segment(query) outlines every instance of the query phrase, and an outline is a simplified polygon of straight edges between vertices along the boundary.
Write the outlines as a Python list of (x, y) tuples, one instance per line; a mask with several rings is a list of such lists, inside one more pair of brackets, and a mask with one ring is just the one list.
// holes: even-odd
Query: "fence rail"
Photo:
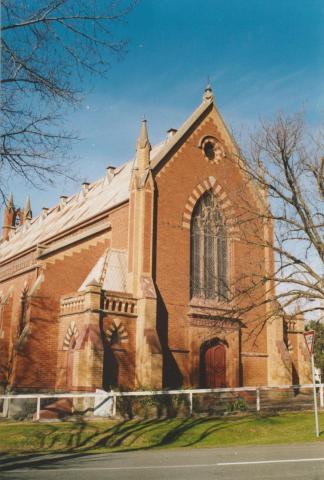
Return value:
[[(32, 406), (33, 420), (41, 420), (41, 402), (46, 400), (72, 399), (77, 401), (71, 403), (71, 411), (66, 413), (73, 414), (78, 400), (94, 400), (94, 406), (85, 410), (90, 411), (95, 415), (115, 417), (119, 414), (118, 410), (122, 410), (122, 401), (118, 407), (118, 401), (129, 398), (135, 397), (151, 399), (174, 397), (184, 400), (183, 404), (187, 407), (189, 416), (195, 413), (221, 412), (225, 403), (228, 413), (236, 409), (260, 412), (267, 409), (290, 410), (301, 408), (312, 408), (312, 383), (302, 385), (288, 385), (271, 387), (265, 386), (253, 387), (198, 389), (139, 391), (131, 391), (127, 392), (117, 391), (90, 393), (56, 393), (12, 394), (0, 395), (0, 406), (2, 402), (2, 413), (0, 410), (0, 417), (10, 417), (10, 403), (31, 400), (36, 400), (36, 411)], [(324, 408), (324, 383), (316, 384), (320, 408)], [(104, 415), (100, 415), (102, 408), (109, 401), (109, 406)], [(43, 408), (46, 411), (48, 405)], [(236, 403), (240, 400), (242, 404)], [(127, 405), (131, 409), (131, 404)]]

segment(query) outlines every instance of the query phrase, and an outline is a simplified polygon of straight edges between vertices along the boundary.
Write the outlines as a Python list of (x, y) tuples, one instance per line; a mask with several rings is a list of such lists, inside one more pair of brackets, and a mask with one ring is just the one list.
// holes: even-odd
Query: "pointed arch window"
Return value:
[(27, 323), (27, 319), (28, 299), (28, 290), (29, 289), (25, 288), (22, 293), (21, 297), (20, 314), (18, 330), (19, 330), (19, 335), (21, 335)]
[(190, 274), (191, 286), (191, 296), (209, 299), (228, 300), (228, 241), (226, 233), (226, 227), (214, 194), (209, 190), (199, 199), (193, 211), (191, 223), (191, 270)]

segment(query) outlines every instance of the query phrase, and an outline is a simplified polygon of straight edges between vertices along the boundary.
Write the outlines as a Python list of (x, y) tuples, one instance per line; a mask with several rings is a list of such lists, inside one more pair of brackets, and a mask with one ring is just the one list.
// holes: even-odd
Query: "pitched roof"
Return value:
[(108, 249), (99, 259), (87, 276), (78, 291), (82, 291), (86, 288), (88, 284), (94, 280), (100, 284), (104, 290), (119, 292), (127, 292), (127, 252), (124, 250)]
[[(0, 242), (0, 262), (37, 245), (50, 242), (52, 238), (98, 215), (115, 207), (129, 199), (129, 188), (134, 162), (134, 158), (114, 170), (114, 175), (110, 179), (106, 176), (90, 184), (86, 191), (82, 190), (67, 198), (63, 201), (12, 231), (8, 241)], [(213, 103), (212, 97), (210, 100), (204, 100), (201, 104), (185, 122), (175, 134), (152, 148), (151, 155), (151, 164), (154, 169), (180, 141), (185, 134), (207, 111)]]
[(11, 233), (9, 240), (0, 244), (0, 259), (3, 260), (39, 244), (43, 244), (54, 236), (79, 224), (127, 200), (129, 196), (129, 183), (133, 164), (133, 160), (116, 169), (114, 176), (109, 183), (108, 177), (104, 177), (90, 184), (87, 192), (81, 190), (75, 194), (67, 198), (64, 204), (58, 204), (21, 226)]

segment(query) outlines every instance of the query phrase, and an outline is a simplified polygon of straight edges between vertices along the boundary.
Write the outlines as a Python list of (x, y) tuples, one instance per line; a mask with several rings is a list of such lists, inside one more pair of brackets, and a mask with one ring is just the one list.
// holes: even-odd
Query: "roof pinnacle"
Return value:
[(209, 82), (205, 88), (203, 96), (203, 100), (206, 101), (212, 101), (213, 99), (213, 93), (212, 88)]
[(151, 146), (149, 142), (147, 126), (147, 121), (145, 117), (146, 116), (143, 116), (140, 133), (137, 144), (137, 148), (143, 149), (147, 147), (148, 145), (149, 150), (151, 150)]
[(32, 214), (30, 202), (30, 197), (28, 194), (27, 196), (24, 209), (24, 213), (25, 219), (27, 219), (31, 220), (32, 218)]
[(140, 134), (137, 142), (136, 155), (136, 164), (138, 169), (143, 171), (149, 168), (150, 160), (150, 155), (151, 147), (148, 136), (147, 121), (144, 117), (141, 124)]

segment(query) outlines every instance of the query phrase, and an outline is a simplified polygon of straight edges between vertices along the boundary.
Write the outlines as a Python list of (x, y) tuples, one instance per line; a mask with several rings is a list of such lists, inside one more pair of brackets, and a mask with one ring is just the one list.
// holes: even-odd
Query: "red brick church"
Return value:
[[(104, 176), (93, 183), (83, 183), (80, 191), (69, 197), (61, 196), (59, 203), (33, 218), (29, 198), (24, 209), (16, 207), (12, 196), (7, 200), (0, 246), (0, 382), (3, 388), (19, 391), (91, 391), (97, 388), (115, 388), (224, 387), (308, 383), (308, 365), (302, 333), (304, 320), (298, 317), (288, 319), (282, 315), (269, 316), (272, 301), (258, 302), (260, 298), (269, 299), (274, 287), (266, 281), (252, 290), (247, 280), (257, 269), (259, 275), (275, 268), (270, 249), (250, 241), (257, 230), (267, 242), (272, 241), (272, 226), (254, 218), (254, 228), (247, 222), (239, 222), (242, 201), (248, 197), (260, 210), (268, 208), (266, 194), (246, 179), (237, 147), (215, 105), (212, 92), (208, 85), (200, 105), (178, 130), (171, 128), (162, 142), (151, 148), (146, 121), (142, 122), (134, 159), (118, 167), (108, 167)], [(236, 292), (244, 287), (251, 292), (238, 304)], [(245, 308), (250, 301), (254, 308)]]

